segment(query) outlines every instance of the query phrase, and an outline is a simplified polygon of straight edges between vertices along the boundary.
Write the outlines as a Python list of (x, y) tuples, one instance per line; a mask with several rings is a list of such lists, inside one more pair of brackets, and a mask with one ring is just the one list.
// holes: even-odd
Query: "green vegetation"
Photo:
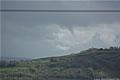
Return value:
[(116, 47), (111, 47), (108, 49), (99, 48), (101, 49), (93, 48), (91, 48), (87, 50), (82, 51), (79, 53), (64, 56), (56, 57), (50, 57), (38, 59), (31, 60), (25, 61), (8, 61), (10, 62), (2, 61), (0, 63), (0, 80), (70, 80), (93, 80), (93, 78), (98, 77), (106, 77), (110, 78), (114, 77), (115, 78), (120, 77), (120, 48)]

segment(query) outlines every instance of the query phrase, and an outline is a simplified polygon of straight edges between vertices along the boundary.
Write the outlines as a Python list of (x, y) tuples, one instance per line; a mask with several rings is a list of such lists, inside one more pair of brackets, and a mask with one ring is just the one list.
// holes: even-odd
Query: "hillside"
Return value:
[[(120, 76), (120, 48), (100, 49), (93, 48), (86, 50), (79, 52), (81, 53), (76, 53), (69, 55), (57, 57), (48, 57), (46, 58), (36, 59), (28, 61), (19, 61), (5, 62), (1, 62), (0, 67), (1, 65), (0, 74), (0, 80), (93, 80), (93, 78), (105, 77), (108, 78), (119, 78)], [(11, 65), (13, 66), (10, 66)]]

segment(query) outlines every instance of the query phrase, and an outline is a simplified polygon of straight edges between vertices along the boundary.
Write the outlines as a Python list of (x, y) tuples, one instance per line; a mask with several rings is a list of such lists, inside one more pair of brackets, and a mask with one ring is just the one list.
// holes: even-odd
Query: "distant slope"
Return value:
[[(1, 80), (10, 80), (14, 78), (15, 78), (14, 80), (50, 80), (95, 80), (92, 78), (98, 78), (102, 77), (107, 78), (119, 78), (120, 76), (120, 48), (100, 49), (93, 48), (86, 50), (82, 51), (79, 53), (64, 56), (54, 57), (49, 57), (45, 58), (35, 59), (28, 61), (22, 61), (10, 63), (11, 64), (15, 63), (14, 64), (15, 67), (11, 68), (13, 69), (9, 69), (9, 67), (1, 70), (2, 72), (2, 74), (6, 75), (6, 77), (3, 77), (3, 75), (2, 76)], [(9, 70), (9, 72), (5, 72)], [(21, 75), (23, 76), (18, 76)], [(17, 76), (14, 76), (15, 75)]]
[(18, 57), (0, 57), (0, 61), (14, 61), (27, 60), (32, 60), (30, 58), (26, 58)]

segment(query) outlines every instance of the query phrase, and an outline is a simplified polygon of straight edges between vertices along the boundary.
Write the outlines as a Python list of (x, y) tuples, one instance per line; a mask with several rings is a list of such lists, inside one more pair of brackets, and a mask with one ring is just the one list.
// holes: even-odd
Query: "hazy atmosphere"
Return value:
[[(74, 52), (79, 52), (86, 49), (93, 47), (98, 47), (96, 48), (104, 47), (102, 48), (113, 46), (119, 46), (120, 44), (120, 12), (77, 12), (79, 13), (71, 12), (58, 12), (51, 12), (53, 13), (47, 12), (2, 12), (1, 15), (1, 33), (2, 37), (1, 52), (2, 56), (18, 57), (35, 58), (40, 58), (50, 56), (59, 56), (66, 55), (70, 54)], [(115, 10), (120, 9), (120, 1), (111, 2), (99, 2), (95, 1), (89, 2), (91, 1), (81, 2), (67, 2), (62, 1), (60, 2), (50, 1), (52, 2), (47, 1), (43, 2), (37, 1), (3, 1), (1, 5), (2, 5), (2, 9), (33, 9), (49, 10), (53, 9), (64, 10), (94, 10)]]

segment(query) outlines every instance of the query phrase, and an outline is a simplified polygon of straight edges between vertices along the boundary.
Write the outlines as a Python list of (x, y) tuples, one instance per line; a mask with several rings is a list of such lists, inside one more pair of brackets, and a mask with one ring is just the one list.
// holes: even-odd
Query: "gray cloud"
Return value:
[[(37, 55), (46, 56), (50, 56), (55, 54), (57, 55), (56, 53), (48, 53), (50, 52), (54, 52), (54, 51), (58, 53), (59, 56), (61, 52), (66, 51), (70, 53), (72, 52), (72, 51), (68, 49), (74, 48), (78, 49), (80, 52), (80, 49), (79, 48), (83, 46), (91, 47), (91, 45), (93, 46), (102, 47), (106, 47), (107, 44), (107, 47), (112, 46), (118, 46), (120, 45), (119, 41), (120, 41), (118, 36), (120, 36), (119, 33), (120, 35), (119, 29), (120, 31), (120, 24), (118, 23), (114, 24), (97, 24), (86, 26), (72, 26), (72, 30), (68, 29), (70, 28), (66, 26), (62, 26), (57, 24), (37, 25), (39, 26), (30, 27), (20, 26), (16, 28), (15, 25), (13, 28), (13, 26), (9, 29), (8, 27), (6, 30), (7, 33), (5, 35), (5, 48), (6, 50), (4, 56), (9, 55), (7, 56), (13, 55), (22, 56), (22, 55), (26, 56), (29, 54), (30, 54), (29, 57), (34, 57)], [(100, 43), (102, 46), (96, 45)], [(97, 40), (98, 42), (95, 41)], [(42, 54), (45, 53), (47, 54)], [(8, 28), (8, 32), (7, 30)], [(92, 41), (92, 45), (91, 43)]]
[(90, 9), (88, 10), (92, 9), (92, 10), (96, 9), (100, 10), (98, 9), (119, 9), (120, 7), (119, 5), (120, 1), (120, 0), (89, 0), (83, 1), (85, 0), (71, 1), (73, 0), (69, 1), (70, 0), (66, 1), (68, 0), (59, 1), (61, 0), (57, 1), (36, 1), (30, 0), (32, 1), (25, 1), (27, 0), (23, 1), (12, 1), (14, 0), (10, 1), (9, 0), (7, 1), (2, 1), (1, 7), (3, 8), (1, 9), (66, 9), (64, 10), (69, 9), (77, 9), (81, 10), (84, 9), (82, 10), (86, 9)]
[[(1, 13), (2, 35), (2, 56), (6, 56), (29, 57), (35, 58), (40, 57), (53, 56), (64, 55), (69, 54), (73, 52), (78, 52), (84, 49), (86, 49), (92, 47), (100, 47), (119, 46), (120, 44), (120, 17), (120, 13), (69, 13), (25, 13), (7, 12), (3, 12)], [(26, 2), (16, 2), (12, 3), (6, 2), (4, 6), (1, 7), (4, 8), (26, 8), (39, 9), (39, 7), (46, 9), (50, 6), (52, 7), (48, 8), (50, 9), (54, 8), (53, 7), (61, 9), (70, 9), (68, 8), (77, 9), (83, 5), (83, 4), (79, 6), (77, 2), (72, 5), (73, 3), (62, 3), (58, 4), (51, 6), (51, 5), (56, 3), (48, 3), (48, 7), (44, 7), (47, 5), (45, 2), (45, 6), (42, 4), (39, 6), (36, 2), (26, 5), (25, 6)], [(106, 4), (108, 3), (102, 3), (98, 4), (94, 2), (94, 5), (89, 8), (93, 9), (97, 8), (100, 9), (119, 9), (120, 7), (117, 2)], [(88, 8), (90, 4), (93, 4), (93, 3), (85, 3), (85, 7), (88, 4), (89, 4), (87, 7), (81, 8), (79, 9), (86, 9)], [(19, 5), (24, 4), (21, 6)], [(20, 4), (18, 5), (15, 4)]]
[[(70, 48), (70, 47), (75, 46), (76, 48), (76, 45), (82, 46), (86, 44), (89, 44), (90, 41), (95, 39), (95, 36), (98, 35), (96, 38), (97, 38), (102, 41), (101, 45), (103, 43), (108, 45), (111, 46), (118, 46), (120, 45), (119, 40), (117, 37), (120, 33), (119, 31), (120, 29), (120, 24), (116, 24), (118, 23), (114, 24), (102, 24), (90, 25), (86, 27), (82, 26), (73, 26), (73, 30), (71, 31), (67, 28), (57, 25), (52, 25), (54, 26), (53, 28), (57, 30), (53, 31), (53, 33), (51, 34), (53, 37), (51, 41), (53, 41), (56, 45), (60, 44), (58, 45), (65, 45), (62, 47), (66, 46)], [(96, 44), (98, 44), (97, 42)], [(68, 50), (67, 48), (66, 50)]]

